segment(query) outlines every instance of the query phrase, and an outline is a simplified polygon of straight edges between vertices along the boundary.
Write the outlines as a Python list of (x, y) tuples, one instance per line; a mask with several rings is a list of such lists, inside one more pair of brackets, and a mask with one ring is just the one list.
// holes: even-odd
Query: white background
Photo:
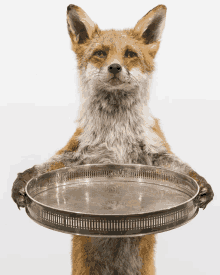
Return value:
[[(1, 48), (0, 53), (0, 85), (1, 165), (0, 208), (1, 213), (0, 256), (0, 274), (42, 274), (65, 275), (71, 273), (70, 256), (70, 236), (41, 227), (28, 218), (23, 208), (20, 212), (11, 198), (11, 188), (17, 173), (45, 161), (57, 151), (64, 146), (76, 129), (75, 121), (79, 102), (77, 87), (76, 60), (71, 48), (66, 26), (66, 7), (70, 4), (69, 0), (57, 1), (10, 1), (1, 4), (0, 17)], [(215, 275), (220, 274), (219, 261), (219, 212), (220, 208), (219, 187), (219, 156), (220, 152), (219, 143), (220, 138), (219, 123), (220, 114), (219, 55), (219, 29), (220, 25), (218, 1), (163, 1), (168, 9), (165, 30), (162, 37), (161, 47), (157, 56), (157, 67), (151, 92), (150, 106), (154, 115), (160, 119), (163, 131), (174, 153), (189, 164), (211, 184), (215, 193), (214, 201), (192, 221), (181, 228), (157, 235), (156, 260), (157, 275), (168, 275), (202, 274)], [(115, 28), (120, 29), (134, 27), (137, 21), (151, 9), (161, 3), (157, 1), (94, 1), (75, 0), (74, 4), (83, 8), (96, 23), (103, 29)]]

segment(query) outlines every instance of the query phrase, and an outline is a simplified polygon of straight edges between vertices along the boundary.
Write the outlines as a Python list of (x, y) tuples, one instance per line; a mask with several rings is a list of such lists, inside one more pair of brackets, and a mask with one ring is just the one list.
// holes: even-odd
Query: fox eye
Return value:
[(125, 57), (130, 58), (137, 57), (137, 53), (134, 52), (130, 50), (126, 50), (125, 55)]
[(105, 51), (101, 50), (97, 51), (92, 55), (99, 57), (100, 58), (104, 58), (108, 55), (107, 54)]

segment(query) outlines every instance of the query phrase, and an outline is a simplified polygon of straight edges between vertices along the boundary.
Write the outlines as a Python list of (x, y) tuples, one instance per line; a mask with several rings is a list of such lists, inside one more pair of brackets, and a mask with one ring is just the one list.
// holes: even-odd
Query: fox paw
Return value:
[(209, 202), (213, 200), (214, 194), (212, 189), (210, 185), (206, 182), (202, 182), (201, 184), (200, 182), (200, 188), (198, 196), (198, 203), (200, 208), (204, 208), (202, 209), (204, 210)]
[(16, 179), (13, 184), (11, 196), (14, 201), (19, 209), (20, 211), (20, 207), (25, 207), (26, 205), (26, 198), (27, 196), (25, 192), (25, 187), (27, 183), (36, 173), (36, 171), (35, 166), (29, 169), (28, 169), (22, 173), (19, 173)]
[(26, 197), (25, 188), (26, 182), (23, 181), (19, 179), (15, 179), (17, 180), (14, 183), (14, 185), (12, 191), (12, 198), (17, 205), (20, 211), (20, 207), (25, 207), (26, 205)]

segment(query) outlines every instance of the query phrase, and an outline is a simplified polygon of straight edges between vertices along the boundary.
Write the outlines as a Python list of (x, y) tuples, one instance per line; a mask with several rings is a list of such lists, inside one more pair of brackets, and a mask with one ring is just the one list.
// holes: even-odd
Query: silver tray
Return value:
[(197, 198), (199, 191), (199, 187), (195, 180), (188, 176), (158, 167), (137, 164), (131, 165), (127, 164), (123, 165), (106, 165), (95, 164), (91, 165), (82, 165), (71, 168), (64, 168), (47, 173), (37, 178), (33, 178), (27, 183), (26, 188), (27, 199), (26, 212), (30, 218), (41, 225), (51, 229), (67, 233), (86, 236), (103, 237), (131, 237), (162, 232), (176, 228), (186, 223), (196, 216), (199, 209)]

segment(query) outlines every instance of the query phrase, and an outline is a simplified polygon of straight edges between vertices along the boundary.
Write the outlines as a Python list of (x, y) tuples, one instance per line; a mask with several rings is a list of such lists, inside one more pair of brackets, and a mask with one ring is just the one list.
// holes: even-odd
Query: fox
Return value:
[[(151, 10), (137, 22), (134, 28), (123, 30), (101, 30), (80, 7), (71, 4), (67, 8), (67, 26), (73, 50), (76, 55), (79, 80), (80, 100), (80, 106), (78, 114), (76, 131), (64, 147), (58, 151), (47, 161), (26, 170), (18, 175), (12, 186), (12, 198), (19, 208), (25, 207), (26, 203), (25, 187), (28, 181), (45, 173), (65, 167), (72, 167), (76, 165), (95, 164), (140, 164), (161, 167), (185, 174), (193, 178), (199, 184), (199, 195), (198, 199), (199, 207), (203, 209), (212, 201), (214, 194), (210, 184), (187, 164), (179, 159), (172, 151), (161, 129), (159, 119), (152, 115), (148, 105), (150, 85), (155, 67), (155, 57), (159, 49), (162, 33), (164, 29), (167, 8), (163, 5), (159, 5)], [(72, 235), (72, 251), (71, 255), (72, 267), (72, 275), (114, 275), (154, 275), (156, 271), (154, 262), (156, 239), (155, 234), (122, 238), (92, 237), (76, 235)]]

